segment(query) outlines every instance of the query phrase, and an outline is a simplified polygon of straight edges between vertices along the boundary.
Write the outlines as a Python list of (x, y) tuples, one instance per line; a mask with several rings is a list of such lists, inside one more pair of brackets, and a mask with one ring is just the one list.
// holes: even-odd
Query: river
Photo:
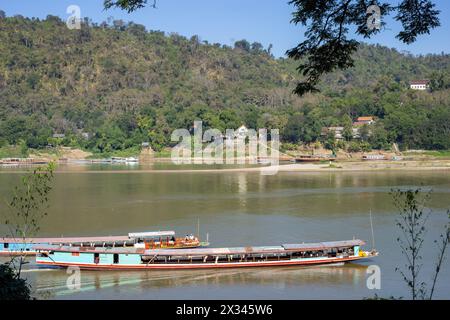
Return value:
[[(49, 215), (41, 223), (40, 236), (77, 236), (122, 235), (130, 232), (160, 230), (174, 230), (180, 235), (197, 232), (198, 220), (202, 239), (208, 234), (211, 247), (259, 245), (277, 245), (285, 243), (342, 240), (356, 238), (365, 239), (369, 250), (372, 246), (369, 212), (372, 212), (376, 250), (380, 250), (380, 256), (367, 261), (338, 266), (176, 271), (81, 271), (81, 289), (72, 291), (65, 285), (69, 275), (62, 269), (38, 269), (32, 262), (26, 266), (24, 275), (30, 280), (35, 297), (50, 299), (333, 299), (360, 299), (377, 295), (385, 297), (410, 297), (406, 285), (395, 268), (404, 266), (405, 260), (401, 253), (396, 239), (400, 234), (395, 223), (397, 216), (389, 191), (393, 188), (420, 187), (433, 190), (429, 206), (432, 211), (427, 224), (427, 236), (423, 251), (422, 279), (429, 283), (437, 252), (433, 240), (439, 237), (447, 220), (446, 210), (450, 207), (450, 171), (426, 171), (316, 172), (281, 172), (270, 177), (254, 172), (166, 172), (132, 170), (103, 171), (106, 166), (90, 166), (56, 173), (50, 203)], [(0, 196), (5, 199), (10, 198), (12, 186), (18, 183), (20, 175), (15, 169), (1, 169), (0, 174)], [(447, 258), (438, 282), (435, 297), (450, 299), (450, 267)], [(366, 284), (368, 265), (378, 265), (381, 271), (381, 290), (369, 290)], [(2, 235), (7, 235), (5, 227), (1, 226)], [(0, 208), (6, 210), (2, 200)]]

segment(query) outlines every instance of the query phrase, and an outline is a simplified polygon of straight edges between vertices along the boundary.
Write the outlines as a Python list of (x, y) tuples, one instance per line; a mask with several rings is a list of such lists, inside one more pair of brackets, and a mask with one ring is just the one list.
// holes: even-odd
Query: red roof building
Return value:
[(428, 89), (429, 85), (429, 80), (414, 80), (410, 81), (410, 88), (414, 90), (424, 90)]
[(375, 118), (372, 116), (361, 116), (363, 117), (359, 117), (356, 119), (358, 120), (353, 123), (353, 126), (361, 126), (366, 124), (369, 125), (374, 123), (375, 122)]

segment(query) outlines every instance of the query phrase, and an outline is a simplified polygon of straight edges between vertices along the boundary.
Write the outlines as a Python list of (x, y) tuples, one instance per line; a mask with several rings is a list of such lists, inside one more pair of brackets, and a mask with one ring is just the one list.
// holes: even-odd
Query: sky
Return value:
[[(288, 0), (156, 0), (157, 8), (152, 8), (153, 0), (148, 0), (148, 6), (130, 14), (124, 11), (116, 9), (104, 10), (102, 0), (0, 0), (0, 10), (5, 11), (7, 16), (12, 16), (18, 14), (28, 17), (37, 17), (43, 20), (48, 14), (60, 16), (64, 21), (71, 15), (66, 12), (69, 5), (78, 5), (81, 10), (81, 16), (90, 18), (95, 22), (106, 21), (111, 15), (115, 19), (120, 19), (144, 25), (149, 30), (160, 30), (168, 33), (173, 32), (189, 37), (193, 35), (199, 35), (201, 40), (206, 40), (210, 43), (217, 43), (233, 45), (236, 40), (246, 39), (251, 42), (257, 41), (263, 44), (266, 49), (269, 44), (273, 45), (272, 53), (277, 57), (285, 56), (286, 51), (304, 40), (304, 28), (290, 23), (294, 7), (288, 4)], [(435, 0), (437, 9), (441, 10), (441, 26), (433, 30), (430, 35), (420, 36), (416, 42), (410, 45), (403, 44), (394, 37), (401, 28), (400, 24), (391, 18), (387, 18), (387, 29), (369, 40), (363, 39), (369, 43), (377, 43), (403, 51), (407, 51), (417, 55), (431, 53), (450, 53), (450, 0)]]

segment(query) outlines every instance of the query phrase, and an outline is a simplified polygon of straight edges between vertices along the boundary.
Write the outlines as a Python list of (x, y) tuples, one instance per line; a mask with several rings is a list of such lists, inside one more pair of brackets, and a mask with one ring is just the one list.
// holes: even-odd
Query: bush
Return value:
[(360, 152), (361, 150), (360, 144), (356, 142), (351, 142), (348, 146), (347, 151), (350, 152)]
[(287, 143), (282, 143), (281, 148), (283, 150), (290, 150), (288, 151), (296, 150), (298, 149), (298, 145), (293, 143), (291, 143), (285, 142)]
[(370, 152), (372, 149), (371, 145), (367, 142), (362, 142), (361, 141), (360, 146), (361, 151), (366, 152)]
[(12, 146), (7, 144), (2, 147), (0, 147), (0, 158), (20, 157), (24, 156), (23, 155), (23, 150), (18, 146)]
[(341, 149), (344, 150), (346, 145), (346, 143), (344, 141), (340, 140), (336, 142), (336, 147), (337, 149)]
[(10, 266), (6, 264), (2, 264), (0, 267), (0, 300), (30, 300), (30, 287), (25, 280), (18, 277)]

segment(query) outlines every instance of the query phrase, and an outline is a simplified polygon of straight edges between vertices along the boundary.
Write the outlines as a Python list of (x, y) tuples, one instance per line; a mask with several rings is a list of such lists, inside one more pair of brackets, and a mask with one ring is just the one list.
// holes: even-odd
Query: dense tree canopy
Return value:
[[(397, 12), (395, 19), (401, 22), (403, 30), (398, 33), (397, 38), (407, 44), (414, 42), (419, 35), (430, 33), (430, 30), (440, 25), (439, 20), (439, 11), (434, 9), (434, 4), (429, 0), (402, 0), (396, 7), (386, 1), (364, 0), (291, 0), (290, 3), (294, 5), (296, 10), (293, 14), (292, 22), (306, 26), (305, 40), (287, 52), (288, 56), (294, 59), (302, 61), (298, 69), (305, 79), (297, 85), (295, 92), (300, 95), (318, 90), (317, 85), (322, 75), (331, 72), (337, 68), (344, 70), (354, 65), (352, 54), (357, 50), (359, 42), (354, 39), (356, 34), (368, 38), (381, 31), (385, 24), (382, 19), (393, 11)], [(353, 35), (349, 34), (349, 28), (355, 28)]]
[[(450, 145), (449, 55), (430, 55), (417, 57), (380, 46), (361, 45), (354, 54), (355, 66), (345, 71), (336, 71), (325, 76), (320, 84), (321, 93), (302, 97), (291, 93), (297, 82), (296, 61), (289, 59), (274, 59), (269, 50), (256, 43), (232, 47), (202, 43), (197, 35), (189, 39), (176, 34), (166, 34), (161, 31), (146, 31), (145, 27), (131, 22), (105, 22), (96, 24), (87, 19), (83, 21), (81, 30), (69, 30), (58, 17), (50, 16), (43, 20), (18, 17), (7, 17), (0, 20), (0, 147), (10, 144), (33, 148), (44, 148), (49, 144), (81, 147), (96, 152), (109, 153), (127, 149), (138, 149), (142, 142), (149, 142), (156, 150), (170, 145), (170, 133), (177, 128), (192, 129), (194, 120), (203, 120), (205, 128), (235, 129), (244, 124), (250, 128), (278, 128), (284, 141), (309, 143), (323, 139), (320, 134), (322, 126), (344, 125), (360, 116), (371, 115), (378, 117), (379, 124), (369, 142), (376, 146), (385, 146), (394, 141), (406, 148), (449, 149)], [(410, 91), (408, 82), (415, 79), (431, 79), (433, 84), (431, 92)], [(52, 137), (56, 133), (66, 137)]]
[[(302, 81), (298, 83), (294, 91), (298, 95), (319, 91), (318, 84), (322, 75), (330, 73), (337, 69), (344, 70), (354, 65), (353, 53), (358, 49), (359, 42), (354, 39), (357, 34), (367, 38), (381, 31), (385, 25), (383, 18), (396, 11), (395, 19), (401, 23), (403, 28), (396, 36), (399, 40), (407, 44), (414, 43), (419, 35), (429, 34), (432, 29), (440, 26), (439, 15), (440, 11), (435, 9), (435, 4), (430, 0), (400, 0), (396, 6), (387, 1), (375, 0), (290, 0), (289, 4), (294, 5), (295, 9), (291, 23), (300, 24), (307, 27), (305, 34), (306, 39), (295, 47), (287, 51), (287, 55), (291, 58), (302, 61), (298, 68), (303, 77)], [(113, 7), (125, 10), (129, 13), (143, 7), (147, 4), (147, 0), (104, 0), (104, 5), (106, 9)], [(244, 40), (236, 43), (238, 47), (249, 50), (249, 43)], [(354, 36), (349, 36), (349, 31), (351, 27), (355, 28)], [(156, 0), (154, 0), (152, 7), (156, 7)]]

